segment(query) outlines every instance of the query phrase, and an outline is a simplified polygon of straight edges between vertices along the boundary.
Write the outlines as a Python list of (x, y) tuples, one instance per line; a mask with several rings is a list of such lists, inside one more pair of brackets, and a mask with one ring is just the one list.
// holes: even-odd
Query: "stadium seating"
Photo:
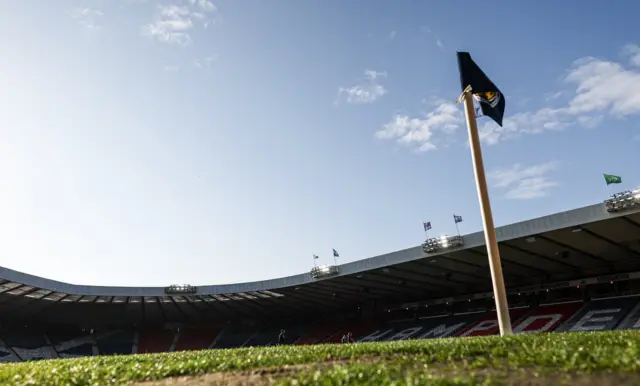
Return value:
[(637, 297), (630, 297), (626, 298), (614, 298), (595, 300), (586, 304), (576, 313), (564, 323), (556, 330), (560, 332), (567, 331), (571, 332), (584, 331), (593, 331), (612, 330), (616, 328), (630, 312), (638, 301)]
[(188, 328), (180, 331), (177, 340), (174, 350), (175, 351), (200, 350), (210, 348), (214, 341), (220, 332), (220, 329), (206, 328), (198, 328), (192, 329)]
[[(269, 326), (260, 328), (251, 326), (227, 325), (224, 329), (206, 328), (183, 328), (179, 330), (145, 329), (138, 331), (106, 331), (58, 330), (45, 333), (37, 330), (26, 329), (4, 330), (0, 336), (0, 363), (32, 360), (75, 357), (95, 355), (113, 355), (170, 351), (196, 350), (210, 348), (228, 348), (276, 344), (280, 328), (286, 329), (286, 344), (338, 343), (346, 332), (351, 332), (357, 341), (366, 342), (492, 335), (498, 332), (495, 311), (489, 312), (471, 312), (383, 322), (370, 321), (324, 322), (311, 328), (304, 324), (296, 326)], [(536, 306), (510, 309), (514, 333), (535, 333), (557, 331), (594, 331), (618, 329), (640, 329), (640, 297), (631, 296), (595, 300), (587, 303), (577, 301)]]
[(617, 329), (634, 329), (632, 330), (640, 329), (640, 301), (629, 313), (625, 319), (621, 322)]
[(21, 360), (1, 339), (0, 341), (0, 363), (7, 362), (17, 362)]
[(317, 343), (322, 342), (331, 336), (337, 333), (340, 328), (339, 324), (335, 322), (328, 321), (317, 325), (308, 330), (307, 334), (302, 336), (297, 340), (295, 342), (296, 345), (314, 344)]
[(303, 324), (296, 326), (291, 326), (285, 327), (286, 331), (284, 344), (293, 344), (299, 340), (303, 336), (307, 335), (309, 330), (309, 326), (305, 324)]
[[(499, 331), (499, 326), (495, 312), (489, 312), (491, 313), (486, 313), (475, 321), (475, 323), (471, 323), (456, 335), (462, 337), (481, 336), (496, 335)], [(518, 308), (509, 310), (512, 325), (517, 325), (520, 319), (528, 310), (528, 308)]]
[(108, 332), (98, 333), (96, 338), (97, 342), (98, 351), (100, 355), (121, 355), (133, 353), (134, 333), (131, 331), (112, 331)]
[(90, 356), (94, 354), (94, 348), (97, 344), (95, 338), (90, 333), (82, 331), (55, 331), (47, 335), (52, 343), (60, 358), (68, 358)]
[(281, 328), (275, 327), (268, 327), (257, 330), (243, 345), (245, 347), (266, 346), (276, 344), (280, 329)]
[(255, 328), (253, 329), (242, 328), (235, 326), (228, 326), (222, 330), (215, 343), (214, 348), (233, 348), (242, 347), (255, 333)]
[(486, 312), (476, 312), (472, 313), (463, 313), (455, 315), (443, 315), (431, 317), (425, 317), (416, 319), (390, 322), (360, 338), (359, 342), (385, 341), (414, 339), (424, 339), (450, 337), (455, 335), (468, 328), (477, 321), (483, 317), (487, 318), (491, 315), (485, 316)]
[(349, 332), (351, 332), (354, 339), (358, 340), (367, 334), (367, 332), (371, 331), (376, 328), (379, 324), (373, 321), (369, 322), (363, 322), (354, 322), (347, 324), (327, 339), (322, 342), (325, 343), (340, 343), (343, 335)]
[(172, 331), (164, 329), (145, 329), (141, 331), (139, 340), (138, 353), (142, 354), (147, 353), (154, 353), (172, 351), (174, 341), (175, 337), (175, 333)]
[(24, 361), (48, 359), (52, 359), (59, 358), (54, 348), (47, 340), (46, 336), (41, 331), (31, 331), (27, 329), (22, 329), (20, 330), (15, 330), (10, 333), (5, 333), (2, 337), (5, 344), (11, 347), (17, 356)]
[(583, 306), (583, 302), (570, 302), (561, 304), (543, 305), (536, 308), (516, 323), (513, 329), (514, 333), (537, 333), (553, 331), (561, 324), (576, 312), (579, 308)]

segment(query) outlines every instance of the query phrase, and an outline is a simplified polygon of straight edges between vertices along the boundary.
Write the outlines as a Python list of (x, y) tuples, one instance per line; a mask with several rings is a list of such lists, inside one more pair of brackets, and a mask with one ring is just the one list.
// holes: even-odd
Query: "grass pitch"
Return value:
[(0, 385), (111, 385), (130, 384), (151, 386), (252, 385), (277, 384), (294, 385), (450, 385), (508, 384), (519, 385), (640, 385), (640, 333), (633, 331), (523, 335), (506, 338), (495, 337), (459, 338), (337, 345), (289, 346), (123, 356), (97, 357), (0, 365)]

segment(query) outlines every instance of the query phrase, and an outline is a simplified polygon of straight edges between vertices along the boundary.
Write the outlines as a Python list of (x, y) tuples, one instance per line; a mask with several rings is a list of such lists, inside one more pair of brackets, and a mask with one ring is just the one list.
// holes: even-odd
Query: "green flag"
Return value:
[(622, 183), (622, 178), (619, 176), (612, 175), (608, 174), (604, 174), (604, 178), (607, 185), (614, 184), (618, 184)]

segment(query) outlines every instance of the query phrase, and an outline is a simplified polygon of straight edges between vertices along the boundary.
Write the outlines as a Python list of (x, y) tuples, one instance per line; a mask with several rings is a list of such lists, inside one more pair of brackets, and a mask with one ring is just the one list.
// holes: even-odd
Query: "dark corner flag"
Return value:
[(490, 80), (473, 60), (468, 52), (457, 52), (457, 56), (462, 90), (464, 92), (468, 86), (470, 87), (475, 99), (478, 101), (482, 110), (482, 114), (491, 118), (499, 125), (502, 126), (503, 119), (505, 108), (505, 98), (496, 85)]
[[(510, 317), (501, 259), (494, 225), (485, 173), (479, 132), (476, 117), (478, 113), (475, 107), (477, 100), (482, 110), (482, 114), (493, 119), (498, 125), (502, 126), (505, 109), (505, 98), (498, 88), (484, 73), (472, 59), (468, 52), (457, 52), (462, 94), (457, 102), (464, 101), (464, 108), (468, 132), (477, 190), (483, 222), (485, 240), (496, 305), (496, 311), (500, 333), (503, 336), (513, 334)], [(458, 220), (454, 215), (454, 221), (457, 228)]]

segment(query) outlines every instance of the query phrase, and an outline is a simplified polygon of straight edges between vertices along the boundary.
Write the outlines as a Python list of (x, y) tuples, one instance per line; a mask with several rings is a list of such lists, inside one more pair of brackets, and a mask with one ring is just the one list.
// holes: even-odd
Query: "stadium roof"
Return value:
[[(370, 300), (401, 301), (442, 298), (491, 291), (491, 285), (483, 231), (464, 235), (464, 246), (436, 253), (425, 254), (419, 246), (338, 266), (336, 276), (315, 280), (310, 273), (263, 281), (225, 285), (198, 286), (194, 288), (195, 293), (167, 295), (165, 287), (111, 287), (68, 284), (23, 273), (0, 267), (0, 321), (46, 321), (50, 323), (80, 323), (86, 326), (100, 324), (132, 324), (169, 322), (208, 323), (212, 321), (245, 320), (261, 320), (317, 312), (325, 313), (366, 303)], [(510, 289), (578, 279), (593, 276), (640, 271), (640, 209), (636, 208), (622, 213), (608, 213), (602, 203), (496, 228), (506, 284)]]

